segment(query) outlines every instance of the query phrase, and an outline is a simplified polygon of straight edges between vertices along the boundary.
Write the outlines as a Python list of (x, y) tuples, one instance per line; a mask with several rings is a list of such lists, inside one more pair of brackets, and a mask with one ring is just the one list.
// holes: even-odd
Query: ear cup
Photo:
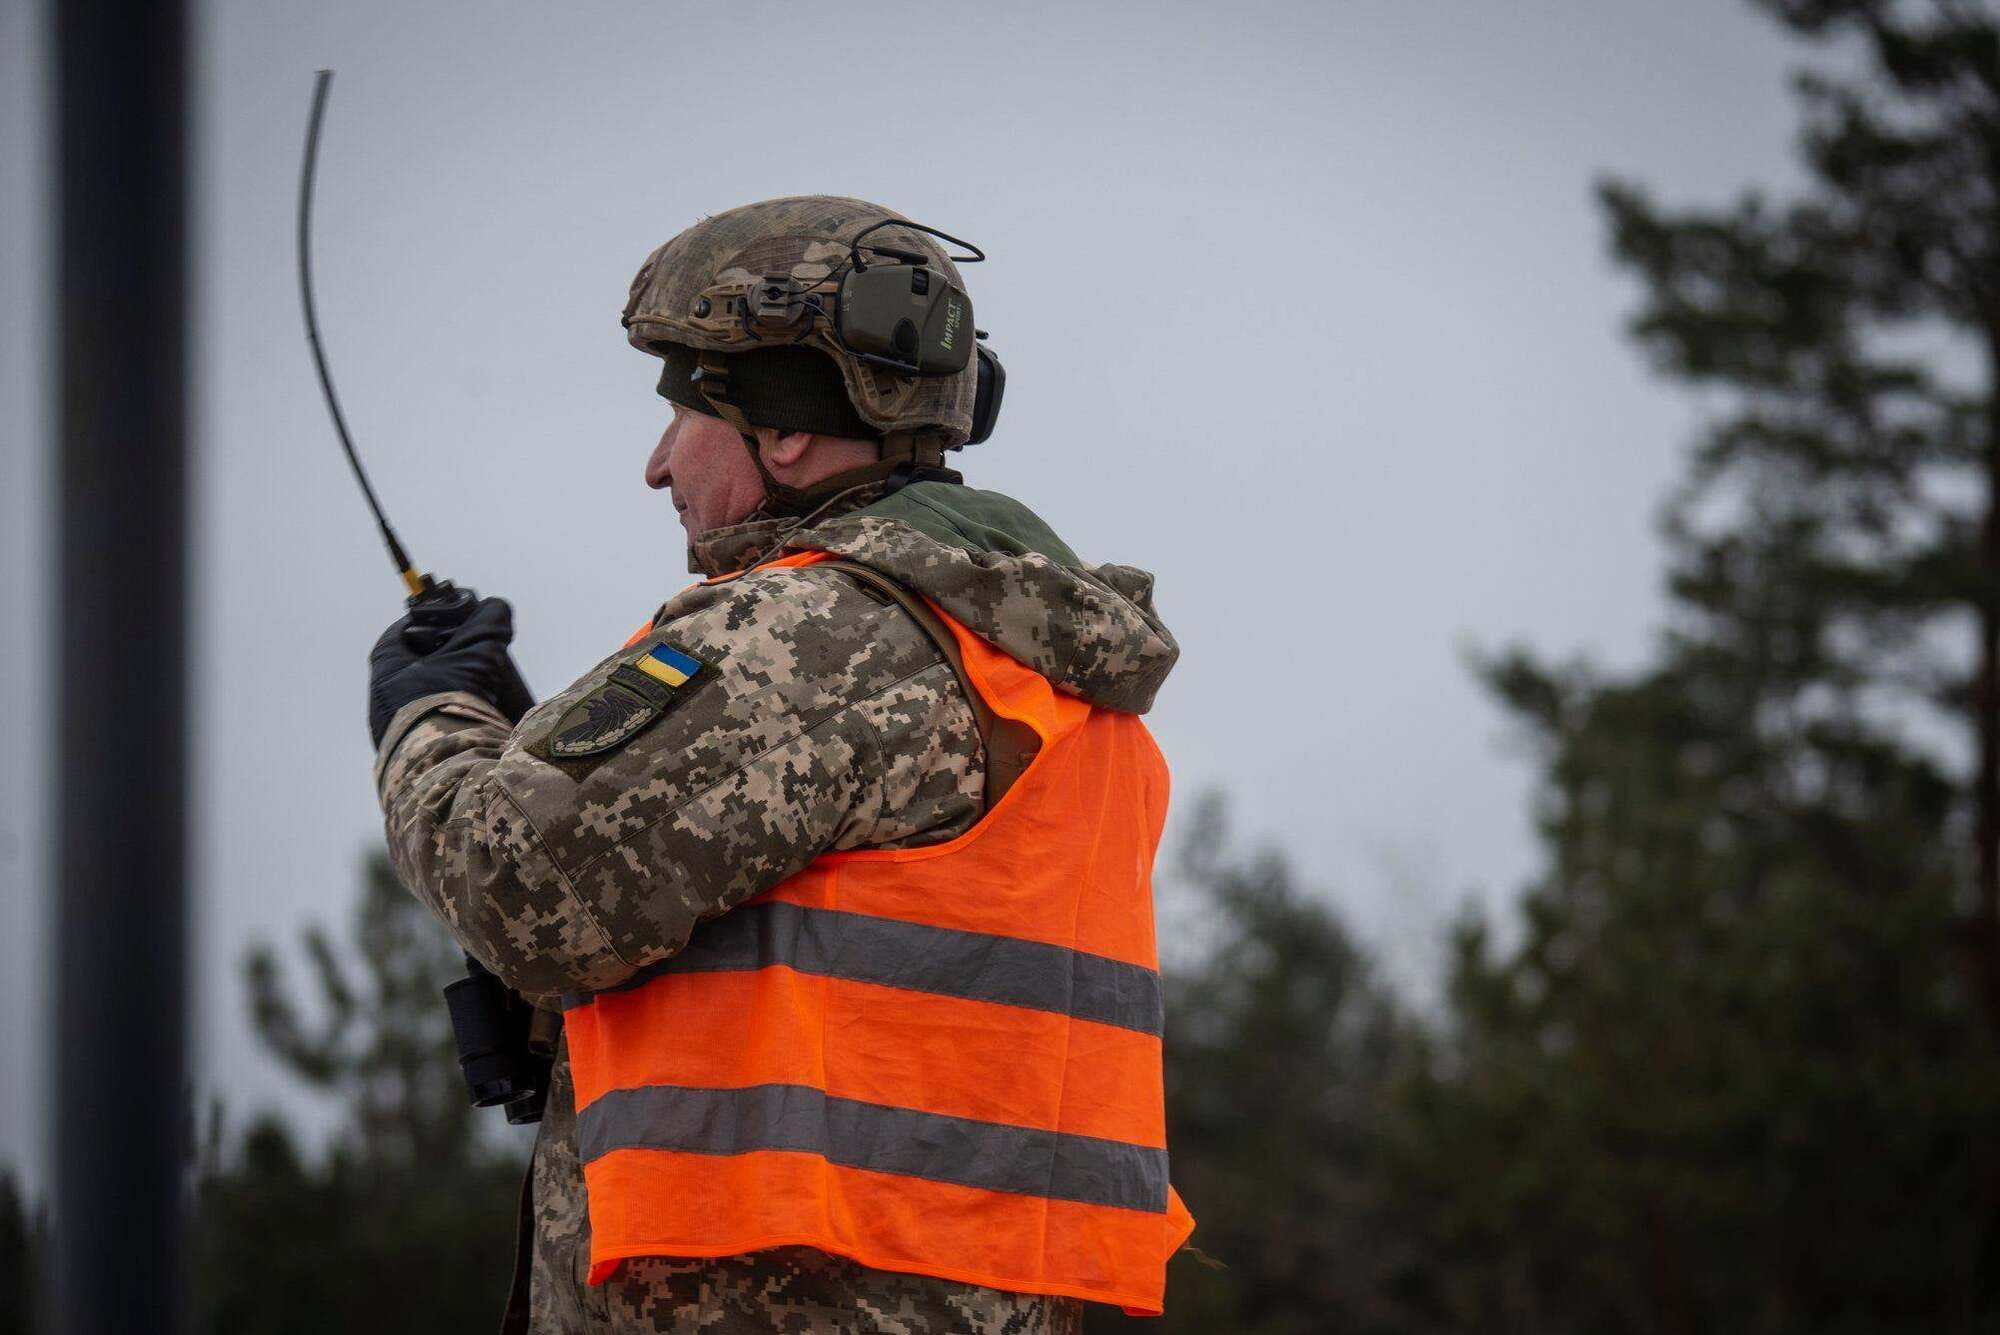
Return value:
[(966, 444), (980, 444), (990, 436), (997, 422), (1005, 386), (1005, 369), (997, 356), (984, 342), (976, 344), (978, 377), (975, 401), (972, 413), (972, 426)]

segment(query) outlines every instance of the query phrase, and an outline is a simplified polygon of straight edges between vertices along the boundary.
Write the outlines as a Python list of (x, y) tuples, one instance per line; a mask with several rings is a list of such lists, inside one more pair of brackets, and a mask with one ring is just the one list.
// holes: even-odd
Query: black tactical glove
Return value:
[(379, 638), (370, 655), (369, 725), (372, 739), (378, 748), (390, 721), (402, 706), (429, 695), (460, 690), (497, 704), (505, 681), (513, 674), (507, 651), (513, 633), (510, 604), (499, 598), (479, 599), (462, 621), (440, 627), (434, 618), (406, 616), (393, 623)]

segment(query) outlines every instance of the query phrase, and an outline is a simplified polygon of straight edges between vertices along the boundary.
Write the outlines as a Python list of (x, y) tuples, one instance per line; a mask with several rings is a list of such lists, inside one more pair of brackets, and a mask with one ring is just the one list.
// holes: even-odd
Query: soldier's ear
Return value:
[(767, 465), (775, 467), (789, 467), (799, 462), (815, 438), (814, 433), (795, 431), (769, 434), (761, 441), (762, 453)]

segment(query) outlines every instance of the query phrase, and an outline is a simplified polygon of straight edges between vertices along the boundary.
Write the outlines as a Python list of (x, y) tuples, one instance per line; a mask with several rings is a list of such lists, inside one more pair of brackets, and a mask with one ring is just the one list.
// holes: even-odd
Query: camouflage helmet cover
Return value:
[[(651, 354), (665, 356), (664, 344), (680, 344), (725, 355), (774, 346), (771, 338), (752, 334), (736, 305), (751, 287), (771, 275), (791, 276), (830, 313), (839, 275), (849, 256), (851, 239), (873, 223), (905, 216), (878, 205), (843, 196), (788, 196), (741, 206), (703, 219), (655, 249), (635, 276), (622, 319), (631, 344)], [(950, 376), (915, 377), (859, 361), (841, 347), (827, 319), (811, 319), (795, 341), (822, 350), (837, 364), (848, 396), (861, 418), (884, 432), (933, 427), (954, 447), (969, 437), (978, 380), (978, 358)], [(959, 273), (937, 241), (914, 229), (886, 228), (871, 235), (868, 242), (924, 253), (930, 265), (963, 286)]]

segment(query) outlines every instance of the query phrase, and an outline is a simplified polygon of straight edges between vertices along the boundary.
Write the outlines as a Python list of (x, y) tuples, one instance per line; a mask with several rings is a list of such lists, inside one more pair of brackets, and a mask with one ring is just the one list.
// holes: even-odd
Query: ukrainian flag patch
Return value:
[(613, 750), (637, 735), (674, 704), (688, 686), (705, 671), (707, 665), (687, 653), (661, 643), (634, 659), (617, 664), (604, 682), (573, 704), (559, 719), (547, 746), (548, 756), (573, 760)]
[(699, 674), (704, 665), (691, 656), (663, 643), (653, 647), (648, 653), (637, 660), (634, 666), (651, 677), (671, 687), (681, 687)]

